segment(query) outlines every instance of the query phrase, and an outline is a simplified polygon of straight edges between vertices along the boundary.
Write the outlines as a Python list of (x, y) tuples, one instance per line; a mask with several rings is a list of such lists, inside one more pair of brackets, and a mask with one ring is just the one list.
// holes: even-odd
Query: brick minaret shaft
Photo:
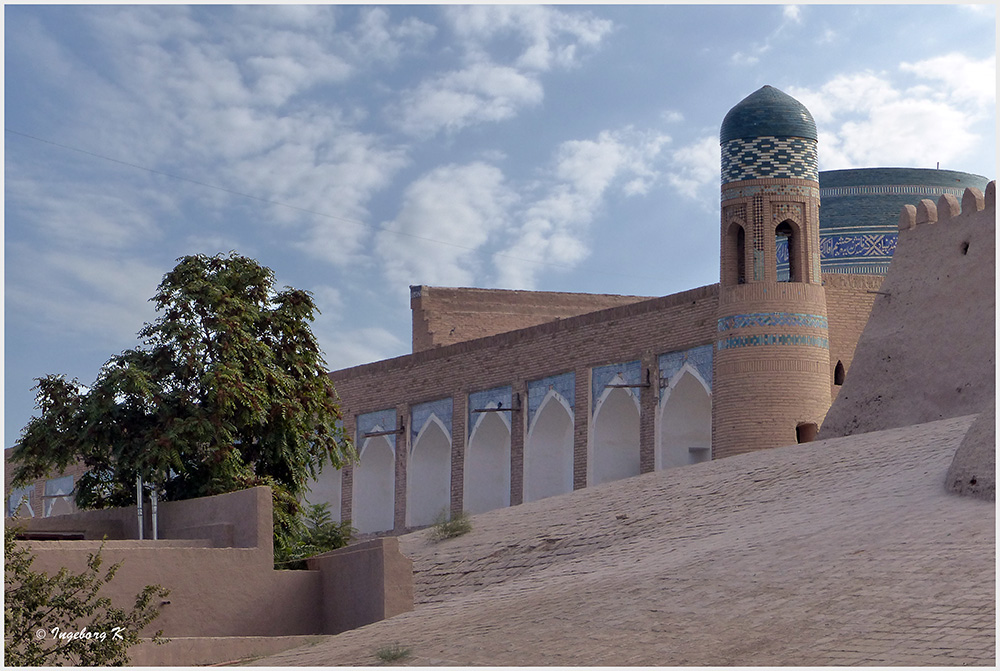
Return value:
[[(725, 118), (720, 136), (722, 164), (721, 211), (721, 277), (714, 365), (712, 421), (713, 457), (717, 458), (811, 440), (830, 405), (831, 384), (826, 300), (821, 278), (819, 236), (819, 190), (815, 124), (804, 105), (768, 85), (741, 101)], [(780, 257), (777, 242), (783, 238)]]

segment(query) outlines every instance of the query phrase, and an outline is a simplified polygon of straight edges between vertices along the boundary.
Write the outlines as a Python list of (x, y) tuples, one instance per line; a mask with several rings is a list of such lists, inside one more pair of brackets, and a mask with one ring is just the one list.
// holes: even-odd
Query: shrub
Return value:
[(464, 511), (456, 514), (449, 519), (447, 510), (444, 510), (438, 517), (432, 528), (432, 538), (438, 541), (463, 535), (471, 531), (472, 527), (471, 520)]
[[(113, 607), (109, 598), (98, 595), (100, 589), (112, 580), (122, 562), (114, 564), (101, 576), (102, 550), (89, 555), (86, 571), (77, 575), (63, 567), (54, 577), (31, 570), (34, 556), (28, 548), (15, 542), (17, 529), (6, 528), (4, 541), (5, 555), (4, 666), (53, 666), (66, 664), (84, 666), (120, 666), (129, 663), (128, 649), (140, 642), (140, 632), (160, 614), (153, 600), (167, 596), (169, 592), (158, 585), (146, 586), (136, 597), (134, 606), (127, 610)], [(152, 639), (162, 644), (162, 631), (158, 631)]]
[(285, 533), (275, 536), (275, 569), (306, 569), (306, 558), (345, 546), (349, 543), (355, 531), (348, 522), (334, 523), (327, 503), (306, 505), (301, 516), (291, 516), (285, 520)]

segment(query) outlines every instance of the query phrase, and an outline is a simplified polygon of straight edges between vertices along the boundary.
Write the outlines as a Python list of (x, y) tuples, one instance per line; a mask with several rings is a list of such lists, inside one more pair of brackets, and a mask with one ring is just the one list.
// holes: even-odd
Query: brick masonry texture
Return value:
[(489, 289), (416, 286), (410, 288), (413, 324), (412, 333), (414, 352), (528, 327), (561, 318), (565, 318), (644, 300), (649, 297), (553, 292), (520, 291)]
[[(452, 510), (461, 510), (464, 497), (464, 453), (470, 423), (466, 397), (495, 388), (509, 388), (526, 409), (528, 384), (552, 376), (574, 373), (574, 487), (586, 487), (588, 430), (593, 399), (591, 368), (641, 361), (640, 371), (651, 370), (651, 379), (657, 379), (658, 356), (699, 347), (715, 347), (718, 325), (718, 284), (664, 297), (629, 302), (625, 305), (461, 343), (457, 343), (330, 373), (342, 401), (348, 435), (356, 435), (355, 417), (388, 409), (409, 424), (413, 406), (428, 402), (452, 398)], [(849, 368), (855, 344), (867, 318), (874, 295), (866, 292), (871, 287), (877, 288), (882, 277), (835, 275), (822, 278), (843, 310), (829, 315), (830, 351)], [(813, 358), (791, 364), (780, 356), (756, 365), (724, 369), (742, 384), (748, 384), (765, 369), (768, 375), (781, 375), (784, 371), (805, 369), (824, 376), (824, 413), (832, 393), (833, 369), (827, 361)], [(635, 389), (640, 398), (640, 468), (644, 473), (654, 469), (655, 423), (659, 389)], [(523, 443), (527, 428), (527, 412), (512, 413), (511, 460), (511, 504), (521, 503), (523, 470)], [(398, 533), (405, 529), (405, 448), (397, 451), (396, 516)], [(343, 474), (341, 508), (344, 519), (350, 517), (353, 491), (350, 467)], [(701, 374), (711, 384), (712, 374)], [(809, 334), (807, 328), (795, 334)]]

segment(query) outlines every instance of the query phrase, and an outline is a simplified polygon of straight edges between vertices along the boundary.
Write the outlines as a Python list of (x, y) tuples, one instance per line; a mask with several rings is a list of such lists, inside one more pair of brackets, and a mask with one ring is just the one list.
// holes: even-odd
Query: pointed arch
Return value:
[(663, 390), (660, 406), (657, 436), (656, 468), (663, 469), (711, 460), (711, 392), (709, 386), (692, 366), (685, 364), (672, 378), (667, 388)]
[(834, 375), (834, 385), (838, 386), (842, 386), (844, 382), (845, 378), (845, 368), (842, 361), (838, 360), (835, 368)]
[(787, 246), (787, 275), (779, 260), (776, 271), (778, 282), (803, 282), (805, 278), (803, 274), (803, 266), (801, 227), (793, 219), (785, 219), (775, 227), (775, 240), (776, 258), (778, 254), (778, 249), (783, 246)]
[[(395, 448), (387, 436), (379, 436), (365, 439), (361, 447), (359, 459), (353, 471), (352, 524), (361, 533), (369, 533), (394, 529), (395, 493)], [(372, 432), (384, 431), (380, 425), (374, 425)]]
[(443, 513), (449, 516), (451, 495), (451, 444), (450, 431), (437, 416), (432, 414), (421, 428), (410, 451), (407, 472), (407, 487), (406, 525), (411, 527), (430, 525)]
[(498, 412), (480, 413), (472, 430), (466, 448), (464, 475), (464, 496), (463, 507), (469, 514), (476, 514), (510, 505), (510, 453), (511, 435), (510, 422), (505, 413)]
[(726, 233), (726, 248), (724, 258), (726, 285), (746, 284), (746, 240), (745, 227), (742, 222), (733, 219), (730, 223)]
[(640, 471), (639, 456), (639, 437), (640, 405), (634, 394), (627, 389), (610, 386), (616, 384), (626, 384), (620, 373), (614, 377), (604, 389), (596, 404), (590, 431), (589, 469), (589, 482), (593, 485), (638, 475)]
[(566, 400), (557, 392), (550, 388), (543, 399), (535, 415), (525, 441), (524, 454), (524, 501), (526, 502), (569, 492), (573, 490), (573, 412)]

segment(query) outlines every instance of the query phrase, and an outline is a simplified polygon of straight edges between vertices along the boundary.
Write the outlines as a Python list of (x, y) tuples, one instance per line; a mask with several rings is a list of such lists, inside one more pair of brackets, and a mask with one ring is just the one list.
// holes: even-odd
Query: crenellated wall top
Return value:
[(951, 194), (942, 194), (936, 203), (933, 199), (922, 199), (918, 205), (906, 205), (901, 208), (898, 225), (899, 231), (912, 229), (919, 225), (938, 223), (967, 217), (985, 210), (995, 211), (996, 206), (995, 201), (996, 183), (994, 179), (987, 184), (985, 193), (974, 187), (966, 188), (960, 203), (957, 197)]

